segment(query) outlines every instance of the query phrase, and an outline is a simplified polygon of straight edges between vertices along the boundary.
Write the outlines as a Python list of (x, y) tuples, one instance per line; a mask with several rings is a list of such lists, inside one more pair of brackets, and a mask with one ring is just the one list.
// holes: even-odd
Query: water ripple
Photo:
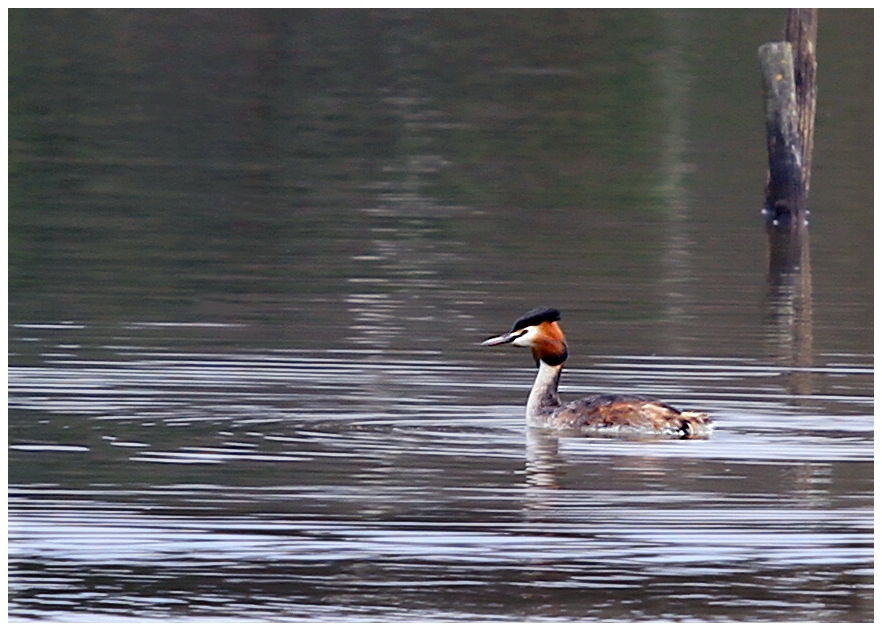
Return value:
[(89, 620), (111, 618), (128, 607), (141, 617), (170, 619), (178, 606), (198, 617), (236, 616), (276, 620), (447, 619), (455, 609), (458, 619), (616, 619), (614, 611), (630, 598), (665, 598), (667, 615), (689, 620), (698, 593), (705, 603), (703, 619), (788, 619), (797, 601), (821, 602), (828, 613), (841, 609), (840, 599), (864, 603), (872, 589), (873, 459), (872, 369), (856, 360), (812, 369), (817, 392), (788, 393), (785, 370), (751, 361), (713, 358), (604, 358), (590, 370), (568, 370), (566, 397), (588, 393), (583, 384), (620, 392), (659, 390), (712, 414), (719, 428), (708, 441), (636, 441), (561, 437), (524, 429), (522, 404), (533, 372), (471, 364), (449, 365), (435, 358), (351, 353), (190, 354), (128, 348), (100, 361), (48, 356), (41, 365), (9, 367), (10, 453), (9, 532), (10, 616), (73, 619), (70, 610), (90, 611)]

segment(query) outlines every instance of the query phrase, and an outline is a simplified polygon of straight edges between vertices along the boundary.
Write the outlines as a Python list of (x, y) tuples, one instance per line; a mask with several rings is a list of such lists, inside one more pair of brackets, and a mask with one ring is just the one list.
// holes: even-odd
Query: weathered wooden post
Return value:
[(815, 109), (817, 89), (815, 80), (816, 64), (815, 49), (817, 33), (817, 9), (789, 9), (785, 33), (787, 41), (764, 44), (759, 49), (764, 94), (769, 170), (764, 211), (771, 226), (796, 230), (805, 225), (806, 205), (811, 174)]
[(785, 29), (785, 40), (791, 43), (793, 50), (793, 62), (798, 118), (798, 131), (801, 141), (801, 151), (803, 163), (804, 186), (807, 198), (810, 183), (813, 149), (813, 140), (817, 94), (816, 73), (817, 69), (816, 46), (818, 23), (818, 9), (789, 9)]

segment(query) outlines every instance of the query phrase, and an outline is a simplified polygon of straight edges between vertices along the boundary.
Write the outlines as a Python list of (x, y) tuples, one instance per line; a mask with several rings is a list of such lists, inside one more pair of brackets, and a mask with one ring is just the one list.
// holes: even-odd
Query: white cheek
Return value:
[(512, 343), (514, 346), (525, 347), (530, 347), (536, 338), (537, 334), (537, 328), (532, 326), (526, 328), (526, 333), (525, 333), (514, 340)]

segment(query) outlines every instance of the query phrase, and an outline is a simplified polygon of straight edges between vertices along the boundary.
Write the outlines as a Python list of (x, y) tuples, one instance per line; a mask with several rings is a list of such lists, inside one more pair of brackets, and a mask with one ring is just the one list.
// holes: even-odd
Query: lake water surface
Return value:
[[(416, 621), (529, 620), (873, 621), (874, 514), (872, 58), (871, 12), (821, 11), (820, 82), (810, 233), (789, 257), (769, 240), (759, 213), (766, 170), (756, 46), (781, 36), (784, 11), (668, 12), (78, 12), (12, 11), (10, 15), (10, 134), (8, 452), (9, 619), (88, 622), (108, 620)], [(478, 343), (540, 304), (560, 307), (571, 351), (562, 383), (564, 399), (600, 392), (646, 393), (714, 417), (712, 438), (693, 441), (572, 438), (526, 429), (522, 412), (535, 367), (524, 350), (481, 348)]]

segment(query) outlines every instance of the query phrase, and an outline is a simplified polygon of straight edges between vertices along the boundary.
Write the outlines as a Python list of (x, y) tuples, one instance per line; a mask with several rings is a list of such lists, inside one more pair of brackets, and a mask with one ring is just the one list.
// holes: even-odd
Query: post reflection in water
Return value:
[(809, 396), (814, 393), (813, 319), (812, 294), (812, 278), (808, 227), (804, 226), (797, 230), (782, 229), (769, 225), (768, 230), (769, 266), (767, 278), (767, 311), (769, 340), (775, 345), (777, 357), (787, 374), (788, 390), (794, 395)]

